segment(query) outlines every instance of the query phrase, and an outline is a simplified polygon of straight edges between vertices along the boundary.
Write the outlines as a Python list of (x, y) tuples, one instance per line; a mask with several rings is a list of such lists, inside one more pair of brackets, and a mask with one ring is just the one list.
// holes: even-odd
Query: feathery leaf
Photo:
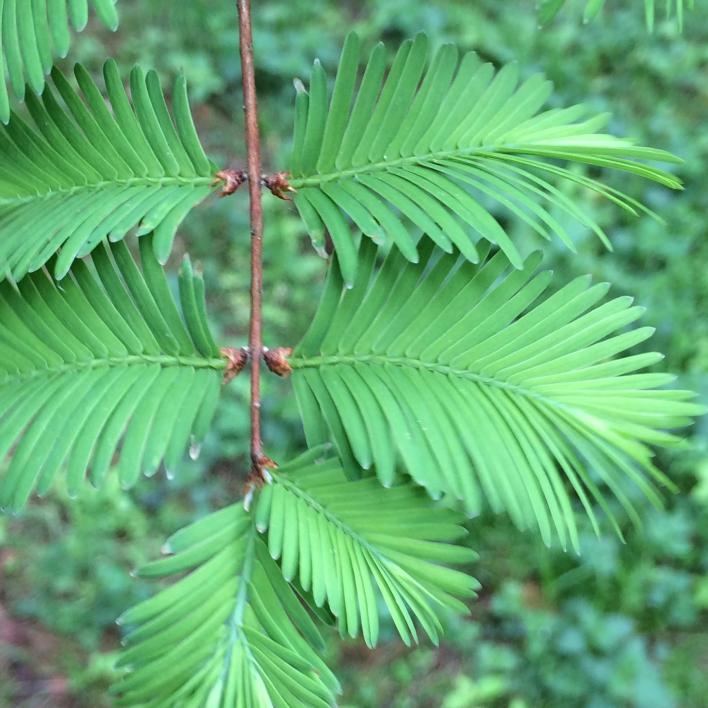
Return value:
[(200, 441), (206, 433), (218, 399), (225, 362), (206, 329), (203, 303), (197, 298), (195, 284), (200, 280), (186, 260), (179, 280), (184, 316), (178, 311), (163, 271), (152, 252), (151, 236), (140, 239), (142, 273), (123, 242), (95, 249), (92, 268), (85, 262), (77, 260), (66, 278), (58, 284), (43, 270), (26, 277), (15, 288), (8, 280), (0, 284), (0, 460), (10, 453), (7, 470), (0, 475), (0, 507), (20, 508), (35, 488), (41, 495), (51, 487), (60, 469), (66, 469), (68, 491), (75, 495), (88, 469), (93, 485), (101, 484), (123, 439), (118, 471), (123, 487), (133, 485), (141, 473), (154, 474), (163, 459), (168, 470), (175, 467), (191, 437)]
[(339, 684), (314, 650), (322, 648), (322, 640), (313, 621), (285, 580), (256, 531), (252, 519), (240, 504), (217, 511), (176, 533), (165, 545), (170, 557), (152, 563), (137, 571), (141, 577), (160, 578), (187, 572), (185, 576), (153, 597), (127, 611), (118, 621), (127, 629), (126, 647), (118, 664), (130, 671), (113, 687), (117, 706), (207, 705), (216, 708), (246, 708), (250, 706), (301, 707), (331, 707)]
[(691, 392), (656, 388), (672, 380), (667, 374), (634, 373), (662, 358), (658, 354), (619, 355), (648, 338), (654, 330), (646, 327), (624, 331), (644, 311), (622, 296), (601, 304), (608, 285), (591, 285), (589, 278), (578, 278), (554, 294), (545, 294), (551, 280), (551, 272), (536, 272), (541, 259), (535, 253), (516, 271), (500, 251), (476, 265), (427, 245), (420, 264), (411, 264), (394, 248), (378, 268), (375, 245), (362, 241), (360, 267), (353, 289), (345, 289), (337, 265), (331, 266), (318, 313), (290, 360), (293, 382), (310, 446), (334, 440), (347, 469), (373, 468), (385, 486), (394, 483), (398, 461), (435, 497), (446, 494), (463, 501), (469, 512), (478, 512), (483, 494), (494, 510), (507, 510), (520, 528), (538, 527), (547, 544), (557, 534), (563, 546), (578, 544), (568, 487), (573, 489), (594, 522), (591, 497), (611, 515), (604, 499), (608, 489), (634, 517), (633, 507), (623, 491), (628, 480), (637, 484), (651, 500), (658, 501), (653, 481), (667, 482), (652, 463), (648, 444), (669, 445), (679, 440), (666, 430), (687, 425), (703, 408), (689, 401)]
[[(323, 647), (322, 640), (302, 602), (321, 607), (326, 604), (339, 621), (340, 631), (355, 636), (361, 626), (366, 642), (374, 646), (378, 631), (378, 604), (382, 598), (406, 643), (416, 639), (415, 618), (435, 640), (439, 631), (438, 611), (445, 606), (466, 613), (466, 607), (456, 597), (473, 596), (477, 581), (447, 566), (474, 560), (473, 551), (450, 543), (463, 535), (459, 515), (436, 504), (410, 484), (383, 491), (375, 479), (348, 482), (338, 460), (322, 458), (323, 448), (314, 448), (274, 472), (272, 480), (257, 495), (250, 514), (239, 503), (211, 514), (173, 535), (163, 547), (168, 557), (141, 568), (140, 577), (158, 578), (188, 572), (180, 581), (125, 613), (119, 622), (128, 630), (119, 666), (130, 669), (113, 690), (120, 696), (118, 705), (162, 705), (165, 701), (227, 708), (256, 705), (288, 708), (333, 705), (338, 683), (315, 652)], [(265, 544), (257, 535), (268, 531)]]
[(109, 60), (103, 68), (109, 105), (85, 69), (77, 64), (75, 72), (80, 91), (76, 91), (58, 70), (52, 71), (53, 87), (47, 84), (40, 98), (28, 93), (27, 106), (34, 123), (34, 128), (14, 113), (8, 125), (0, 128), (0, 276), (9, 272), (16, 280), (42, 267), (54, 253), (60, 252), (53, 269), (57, 278), (64, 277), (75, 258), (88, 254), (105, 236), (116, 242), (139, 223), (138, 236), (154, 232), (153, 246), (158, 259), (164, 263), (169, 255), (175, 231), (190, 210), (214, 189), (212, 185), (214, 168), (204, 153), (192, 123), (184, 78), (178, 78), (173, 94), (173, 118), (168, 111), (156, 72), (134, 68), (130, 75), (131, 101), (124, 88), (116, 64)]
[[(694, 0), (664, 0), (665, 16), (669, 18), (675, 13), (677, 26), (681, 32), (683, 30), (684, 14), (685, 9), (694, 9)], [(543, 25), (550, 22), (567, 3), (567, 0), (540, 0), (538, 8), (539, 20)], [(590, 22), (603, 10), (606, 0), (586, 0), (583, 15), (583, 22)], [(653, 31), (657, 11), (656, 0), (644, 0), (646, 23), (649, 31)]]
[[(0, 0), (0, 122), (7, 123), (10, 117), (10, 100), (7, 81), (18, 99), (25, 98), (26, 84), (38, 95), (43, 89), (46, 76), (50, 71), (56, 57), (66, 57), (71, 41), (70, 26), (76, 31), (82, 31), (87, 24), (89, 12), (89, 0)], [(117, 0), (92, 0), (92, 5), (101, 22), (113, 31), (118, 27), (118, 17), (115, 5)]]
[(675, 176), (646, 162), (678, 162), (677, 158), (664, 151), (634, 145), (631, 141), (599, 132), (607, 121), (607, 115), (591, 116), (583, 105), (541, 111), (553, 87), (538, 74), (520, 83), (517, 65), (511, 63), (497, 72), (471, 52), (458, 61), (457, 48), (444, 44), (428, 62), (429, 43), (424, 34), (402, 44), (387, 75), (383, 44), (374, 48), (357, 89), (360, 47), (356, 34), (348, 35), (330, 99), (325, 74), (319, 62), (313, 68), (308, 92), (298, 83), (290, 185), (297, 190), (294, 201), (316, 248), (323, 250), (325, 230), (330, 233), (347, 284), (352, 282), (356, 272), (356, 253), (349, 222), (378, 243), (390, 239), (412, 263), (419, 259), (415, 238), (404, 225), (409, 221), (449, 253), (454, 245), (471, 262), (479, 261), (479, 239), (499, 245), (516, 267), (521, 267), (521, 255), (503, 227), (479, 200), (493, 200), (544, 238), (556, 233), (571, 250), (574, 243), (551, 212), (556, 209), (580, 221), (610, 245), (602, 229), (554, 185), (559, 179), (577, 183), (607, 198), (632, 213), (649, 210), (630, 197), (570, 168), (568, 162), (626, 171), (677, 189), (681, 184)]
[(338, 621), (340, 634), (355, 637), (361, 631), (368, 646), (376, 646), (379, 628), (378, 605), (385, 605), (405, 643), (418, 641), (414, 618), (436, 644), (441, 630), (438, 614), (445, 607), (466, 614), (466, 607), (458, 598), (472, 597), (479, 586), (473, 578), (446, 565), (472, 562), (476, 556), (471, 550), (449, 544), (465, 534), (459, 515), (432, 502), (423, 491), (410, 484), (383, 490), (375, 478), (352, 481), (347, 479), (338, 460), (332, 459), (322, 464), (286, 468), (272, 472), (273, 482), (261, 490), (256, 512), (256, 523), (260, 531), (268, 530), (268, 546), (272, 557), (280, 560), (284, 575), (289, 582), (298, 577), (301, 588), (312, 593), (316, 606), (326, 605)]

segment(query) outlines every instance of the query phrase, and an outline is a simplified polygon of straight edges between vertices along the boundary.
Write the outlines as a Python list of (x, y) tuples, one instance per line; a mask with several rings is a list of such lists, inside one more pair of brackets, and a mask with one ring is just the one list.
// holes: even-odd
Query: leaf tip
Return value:
[(201, 442), (194, 441), (190, 444), (189, 451), (189, 456), (192, 461), (197, 461), (201, 453), (202, 446)]

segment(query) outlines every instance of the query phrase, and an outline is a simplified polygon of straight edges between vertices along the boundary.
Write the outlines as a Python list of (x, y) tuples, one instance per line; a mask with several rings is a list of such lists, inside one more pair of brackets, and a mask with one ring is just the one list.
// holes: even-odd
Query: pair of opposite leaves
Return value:
[[(495, 508), (506, 508), (521, 526), (537, 523), (548, 540), (553, 526), (564, 542), (575, 541), (569, 506), (557, 470), (562, 470), (590, 513), (589, 497), (604, 500), (601, 491), (584, 471), (587, 465), (601, 471), (605, 485), (631, 510), (619, 479), (632, 478), (653, 495), (639, 469), (658, 479), (645, 443), (674, 443), (675, 438), (662, 430), (683, 425), (699, 410), (684, 392), (655, 389), (668, 379), (656, 374), (627, 375), (655, 361), (653, 354), (606, 361), (649, 336), (648, 328), (610, 337), (641, 313), (624, 297), (596, 307), (606, 288), (581, 279), (543, 302), (549, 274), (535, 275), (538, 258), (524, 259), (499, 222), (478, 201), (490, 197), (548, 239), (553, 232), (573, 247), (556, 214), (574, 215), (606, 241), (605, 233), (553, 183), (562, 178), (594, 190), (632, 212), (644, 209), (635, 200), (558, 162), (612, 167), (678, 188), (678, 179), (643, 160), (676, 161), (669, 154), (596, 132), (606, 116), (583, 119), (584, 107), (540, 111), (550, 91), (549, 83), (535, 76), (520, 84), (514, 64), (497, 73), (470, 53), (459, 61), (454, 47), (445, 44), (429, 60), (429, 44), (423, 34), (401, 45), (387, 74), (383, 45), (375, 47), (358, 84), (360, 45), (355, 34), (347, 38), (331, 95), (321, 66), (316, 62), (308, 92), (298, 89), (292, 164), (294, 200), (316, 245), (328, 229), (338, 257), (316, 321), (293, 356), (294, 382), (311, 444), (333, 439), (347, 469), (375, 467), (384, 484), (392, 482), (397, 461), (434, 495), (450, 494), (475, 510), (482, 490)], [(184, 441), (205, 433), (215, 400), (214, 385), (224, 365), (208, 333), (203, 312), (203, 283), (190, 275), (183, 280), (182, 317), (173, 303), (157, 261), (167, 259), (175, 229), (192, 206), (210, 192), (213, 168), (200, 146), (189, 112), (183, 79), (177, 80), (171, 117), (154, 72), (132, 71), (130, 99), (111, 61), (104, 68), (109, 105), (85, 71), (77, 66), (78, 93), (58, 71), (45, 89), (40, 98), (27, 94), (33, 129), (15, 114), (1, 134), (0, 149), (16, 159), (8, 163), (0, 189), (0, 258), (20, 286), (3, 285), (4, 308), (29, 314), (3, 322), (4, 418), (1, 452), (23, 439), (0, 489), (3, 505), (20, 506), (36, 483), (45, 492), (59, 469), (67, 464), (77, 481), (99, 451), (98, 479), (125, 429), (128, 452), (121, 465), (123, 483), (133, 483), (141, 470), (153, 473), (166, 453), (171, 468)], [(103, 413), (86, 428), (69, 418), (63, 444), (43, 434), (65, 413), (64, 401)], [(382, 265), (375, 266), (375, 248), (354, 245), (349, 220), (374, 241), (392, 241), (397, 247)], [(151, 241), (141, 235), (142, 275), (119, 241), (136, 222)], [(79, 311), (104, 324), (112, 340), (72, 327)], [(101, 261), (94, 272), (74, 258), (93, 251)], [(53, 412), (44, 405), (48, 380), (57, 387)], [(17, 396), (29, 379), (38, 384), (36, 398)], [(38, 439), (46, 462), (29, 471)], [(55, 277), (70, 275), (56, 284), (41, 269), (52, 258)], [(405, 222), (417, 226), (429, 237), (418, 243)], [(100, 376), (110, 377), (100, 397), (93, 384)], [(498, 255), (486, 259), (487, 243), (499, 247)], [(108, 235), (116, 245), (93, 250)], [(472, 410), (461, 417), (458, 396)], [(509, 471), (493, 480), (492, 465)], [(487, 435), (468, 435), (482, 426)]]

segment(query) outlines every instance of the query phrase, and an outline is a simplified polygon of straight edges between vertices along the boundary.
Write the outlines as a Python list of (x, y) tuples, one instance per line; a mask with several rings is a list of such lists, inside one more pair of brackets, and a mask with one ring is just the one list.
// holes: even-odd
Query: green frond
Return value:
[[(664, 0), (665, 17), (670, 18), (674, 13), (679, 30), (683, 31), (684, 15), (685, 9), (690, 10), (694, 8), (695, 0)], [(539, 21), (543, 24), (550, 22), (567, 3), (567, 0), (539, 0)], [(603, 9), (607, 0), (586, 0), (583, 15), (583, 22), (591, 22)], [(656, 0), (644, 0), (644, 4), (646, 23), (649, 30), (653, 31), (657, 11)]]
[(89, 469), (91, 483), (100, 486), (123, 439), (118, 470), (123, 487), (133, 485), (141, 473), (154, 474), (162, 460), (169, 471), (178, 463), (191, 437), (198, 442), (206, 434), (218, 397), (225, 363), (207, 330), (200, 275), (195, 274), (186, 258), (180, 276), (181, 315), (152, 249), (151, 236), (140, 239), (142, 272), (122, 242), (94, 250), (93, 265), (77, 260), (66, 278), (58, 283), (45, 271), (38, 271), (14, 286), (8, 280), (0, 284), (0, 461), (9, 455), (6, 471), (0, 473), (0, 507), (20, 508), (34, 489), (45, 494), (61, 469), (65, 469), (69, 494), (75, 494)]
[(130, 77), (131, 101), (127, 94), (115, 63), (109, 60), (104, 67), (107, 101), (84, 68), (77, 64), (75, 72), (79, 90), (75, 90), (64, 75), (55, 69), (40, 98), (29, 92), (25, 100), (34, 125), (30, 126), (14, 112), (8, 125), (0, 127), (0, 276), (9, 272), (16, 280), (42, 267), (54, 253), (60, 252), (53, 269), (57, 278), (64, 277), (75, 258), (88, 254), (102, 239), (121, 240), (131, 228), (139, 225), (138, 236), (154, 232), (153, 246), (158, 259), (164, 263), (169, 255), (175, 231), (190, 210), (213, 190), (213, 166), (203, 152), (191, 119), (184, 78), (178, 78), (172, 95), (173, 115), (169, 113), (156, 72), (134, 68)]
[(473, 561), (476, 556), (471, 550), (448, 543), (466, 534), (459, 515), (432, 502), (423, 491), (408, 483), (383, 490), (375, 477), (353, 481), (347, 479), (338, 460), (333, 459), (321, 464), (301, 465), (272, 473), (273, 481), (260, 492), (255, 513), (258, 531), (268, 531), (268, 545), (271, 556), (280, 560), (284, 576), (289, 582), (296, 578), (304, 591), (311, 592), (317, 607), (327, 606), (337, 620), (341, 635), (357, 636), (360, 630), (368, 646), (376, 646), (379, 629), (378, 606), (386, 606), (405, 644), (417, 641), (415, 619), (436, 644), (441, 630), (438, 614), (445, 607), (466, 614), (467, 608), (458, 598), (472, 597), (479, 586), (472, 577), (446, 566)]
[(538, 527), (546, 543), (556, 534), (563, 546), (578, 544), (569, 491), (573, 489), (593, 521), (592, 498), (612, 517), (605, 498), (609, 491), (634, 516), (625, 484), (634, 482), (651, 500), (658, 501), (654, 482), (667, 482), (653, 464), (649, 444), (670, 445), (679, 440), (667, 430), (687, 425), (703, 408), (690, 402), (691, 392), (657, 388), (673, 378), (664, 374), (635, 372), (662, 359), (659, 354), (624, 354), (653, 334), (650, 327), (624, 330), (644, 312), (625, 296), (601, 303), (608, 287), (580, 277), (553, 294), (546, 294), (552, 273), (537, 271), (541, 258), (535, 253), (516, 271), (500, 251), (475, 265), (426, 243), (419, 264), (411, 264), (394, 248), (380, 267), (376, 265), (376, 247), (364, 239), (356, 282), (351, 290), (344, 287), (337, 265), (331, 266), (318, 314), (290, 359), (292, 378), (310, 446), (333, 439), (347, 469), (373, 468), (385, 486), (393, 483), (398, 462), (435, 497), (445, 494), (463, 501), (469, 512), (478, 512), (483, 495), (494, 510), (507, 510), (520, 528)]
[[(163, 547), (168, 556), (139, 570), (140, 577), (157, 578), (186, 573), (179, 581), (124, 614), (119, 621), (127, 630), (125, 648), (118, 665), (129, 670), (113, 690), (120, 696), (118, 705), (142, 706), (175, 705), (238, 708), (247, 706), (310, 707), (333, 705), (338, 683), (315, 652), (323, 648), (322, 640), (303, 603), (328, 607), (339, 621), (340, 631), (356, 637), (360, 626), (369, 646), (378, 638), (378, 604), (385, 604), (406, 643), (417, 638), (414, 620), (418, 620), (433, 639), (438, 639), (440, 607), (465, 612), (466, 608), (457, 598), (473, 595), (477, 581), (447, 566), (473, 561), (475, 553), (450, 543), (464, 534), (459, 515), (436, 504), (410, 484), (383, 491), (375, 479), (348, 482), (338, 461), (324, 458), (322, 448), (314, 448), (276, 471), (256, 497), (250, 514), (237, 504), (212, 514), (175, 534)], [(266, 543), (258, 536), (267, 531)]]
[[(256, 530), (255, 521), (261, 502), (258, 498), (250, 515), (239, 503), (212, 514), (173, 535), (162, 548), (169, 557), (150, 564), (137, 571), (141, 577), (158, 578), (188, 572), (180, 581), (125, 613), (119, 621), (127, 630), (126, 648), (118, 664), (130, 671), (114, 689), (121, 698), (118, 705), (210, 705), (228, 708), (244, 706), (332, 706), (339, 684), (316, 654), (324, 645), (317, 629), (295, 592), (286, 582)], [(311, 469), (314, 453), (305, 454), (282, 468), (281, 475)]]
[(291, 169), (294, 201), (316, 248), (323, 249), (325, 230), (330, 233), (346, 282), (351, 283), (356, 273), (356, 248), (350, 232), (350, 222), (375, 242), (392, 241), (411, 262), (419, 261), (416, 239), (404, 225), (410, 222), (448, 253), (455, 246), (469, 261), (479, 262), (479, 239), (498, 245), (518, 268), (522, 259), (505, 229), (480, 202), (492, 200), (547, 240), (554, 233), (572, 250), (573, 242), (553, 214), (557, 211), (580, 221), (610, 245), (601, 228), (554, 185), (561, 180), (582, 185), (633, 213), (646, 209), (631, 197), (573, 169), (574, 163), (625, 171), (678, 189), (679, 179), (647, 162), (678, 162), (673, 155), (599, 132), (608, 120), (606, 115), (590, 115), (585, 105), (541, 111), (553, 87), (538, 74), (520, 83), (516, 63), (497, 71), (470, 52), (459, 61), (456, 47), (444, 44), (429, 61), (429, 42), (423, 34), (402, 44), (387, 75), (383, 44), (375, 48), (358, 83), (360, 46), (354, 33), (346, 40), (332, 92), (329, 97), (325, 72), (318, 61), (314, 64), (308, 92), (298, 83)]
[[(89, 13), (89, 0), (0, 0), (0, 122), (7, 123), (10, 117), (10, 100), (7, 83), (11, 86), (16, 98), (25, 98), (26, 84), (38, 95), (43, 89), (46, 75), (50, 72), (55, 59), (65, 57), (69, 50), (71, 39), (70, 28), (81, 32), (87, 25)], [(114, 31), (118, 25), (118, 16), (115, 6), (117, 0), (92, 0), (91, 4), (102, 23)]]
[(310, 616), (286, 581), (256, 531), (251, 517), (240, 504), (217, 511), (175, 534), (165, 545), (170, 557), (149, 564), (137, 572), (141, 577), (160, 578), (187, 573), (175, 583), (125, 613), (118, 622), (127, 630), (119, 666), (129, 670), (113, 689), (117, 706), (211, 706), (215, 708), (247, 708), (251, 707), (308, 708), (334, 706), (338, 683), (314, 650), (323, 648), (322, 639)]

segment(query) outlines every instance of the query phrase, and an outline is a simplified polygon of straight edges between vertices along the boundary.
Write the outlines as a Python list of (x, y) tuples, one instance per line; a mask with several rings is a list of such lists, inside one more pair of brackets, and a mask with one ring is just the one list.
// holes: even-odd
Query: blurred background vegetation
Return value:
[[(661, 213), (667, 223), (632, 218), (574, 185), (564, 186), (574, 201), (597, 215), (615, 245), (611, 255), (579, 224), (567, 224), (580, 253), (572, 258), (556, 245), (547, 250), (560, 285), (581, 272), (613, 283), (614, 292), (631, 294), (649, 310), (644, 320), (658, 329), (651, 346), (668, 354), (666, 364), (708, 401), (708, 246), (706, 220), (708, 209), (708, 3), (698, 2), (680, 35), (673, 22), (660, 20), (653, 35), (646, 32), (641, 1), (608, 2), (603, 15), (591, 25), (582, 26), (582, 1), (570, 2), (551, 25), (540, 28), (532, 0), (363, 0), (262, 0), (254, 3), (256, 49), (266, 167), (274, 171), (284, 166), (290, 139), (293, 76), (305, 78), (315, 56), (333, 71), (344, 34), (354, 27), (369, 46), (383, 38), (392, 50), (404, 38), (424, 29), (438, 42), (453, 41), (497, 64), (517, 59), (526, 74), (541, 70), (555, 82), (557, 104), (587, 101), (598, 111), (613, 111), (612, 130), (682, 155), (686, 190), (676, 194), (622, 175), (623, 188)], [(660, 463), (681, 488), (660, 511), (642, 504), (644, 528), (625, 527), (626, 544), (607, 531), (599, 540), (584, 527), (582, 558), (542, 546), (534, 536), (517, 533), (503, 516), (471, 519), (469, 543), (482, 554), (474, 571), (485, 587), (468, 620), (452, 620), (442, 647), (402, 648), (389, 628), (379, 649), (370, 654), (360, 643), (331, 641), (329, 657), (345, 684), (342, 705), (368, 707), (581, 706), (708, 707), (708, 422), (703, 420), (691, 431), (687, 449), (660, 456)], [(146, 584), (129, 576), (130, 569), (157, 554), (164, 536), (241, 493), (247, 446), (247, 382), (241, 378), (232, 385), (198, 461), (186, 461), (172, 483), (163, 477), (142, 481), (129, 496), (114, 484), (72, 502), (59, 490), (15, 518), (0, 518), (0, 706), (104, 707), (119, 637), (113, 618), (150, 592)], [(182, 69), (188, 76), (197, 124), (208, 151), (220, 165), (243, 166), (241, 99), (234, 3), (227, 0), (120, 0), (121, 27), (115, 36), (96, 27), (78, 38), (72, 56), (97, 73), (106, 54), (116, 57), (126, 71), (135, 62), (157, 67), (166, 80)], [(246, 340), (248, 235), (246, 194), (211, 201), (191, 215), (178, 240), (176, 259), (187, 247), (205, 271), (214, 326), (224, 344), (242, 345)], [(266, 340), (271, 346), (294, 344), (314, 312), (325, 265), (311, 250), (291, 207), (266, 196)], [(264, 400), (265, 438), (269, 454), (282, 460), (303, 447), (303, 435), (287, 383), (268, 377)], [(523, 243), (528, 236), (521, 228), (515, 237)]]

